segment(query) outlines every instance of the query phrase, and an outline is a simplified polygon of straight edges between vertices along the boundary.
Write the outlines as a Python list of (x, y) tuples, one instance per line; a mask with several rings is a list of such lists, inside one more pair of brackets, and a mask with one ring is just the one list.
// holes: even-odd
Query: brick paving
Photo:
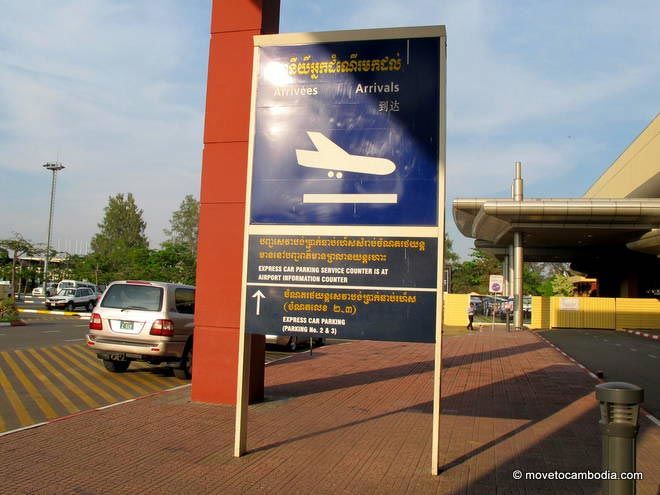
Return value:
[[(249, 408), (248, 456), (232, 458), (234, 407), (189, 402), (189, 387), (0, 437), (0, 493), (87, 494), (153, 493), (164, 494), (391, 494), (600, 494), (600, 481), (557, 481), (513, 480), (511, 472), (600, 471), (600, 448), (598, 409), (593, 393), (595, 380), (531, 332), (494, 331), (444, 338), (441, 441), (441, 476), (430, 476), (433, 346), (421, 344), (358, 342), (327, 346), (266, 367), (266, 402)], [(657, 495), (660, 481), (660, 429), (643, 417), (638, 442), (638, 468), (646, 477), (637, 486), (639, 495)]]

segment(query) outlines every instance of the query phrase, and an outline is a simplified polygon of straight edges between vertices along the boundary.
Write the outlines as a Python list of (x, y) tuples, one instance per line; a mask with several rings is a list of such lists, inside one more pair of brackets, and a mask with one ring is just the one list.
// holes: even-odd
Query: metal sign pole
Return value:
[(239, 340), (238, 369), (237, 398), (236, 405), (234, 457), (239, 457), (245, 453), (247, 449), (247, 417), (249, 397), (249, 378), (251, 347), (251, 339), (247, 337), (245, 331), (241, 331)]
[(496, 302), (497, 300), (495, 295), (491, 295), (492, 299), (493, 299), (492, 308), (492, 320), (491, 331), (494, 331), (495, 317)]
[[(251, 338), (246, 335), (246, 315), (245, 311), (247, 292), (243, 290), (241, 296), (241, 311), (240, 316), (237, 385), (235, 431), (234, 456), (239, 457), (247, 451), (247, 418), (249, 398), (249, 389), (251, 346)], [(247, 273), (249, 216), (251, 200), (253, 146), (255, 123), (256, 88), (259, 63), (259, 53), (257, 48), (253, 48), (252, 89), (249, 131), (248, 162), (248, 169), (246, 189), (246, 201), (244, 227), (243, 256), (242, 281), (242, 287), (246, 287)], [(261, 298), (257, 297), (257, 305)]]
[(444, 296), (441, 273), (444, 273), (444, 242), (445, 220), (444, 209), (446, 194), (445, 176), (446, 172), (446, 81), (446, 37), (442, 36), (440, 40), (440, 68), (439, 83), (440, 95), (439, 158), (438, 203), (438, 230), (439, 238), (443, 241), (438, 243), (437, 267), (439, 287), (437, 292), (436, 315), (436, 328), (434, 362), (434, 379), (432, 439), (432, 475), (436, 476), (440, 474), (440, 435), (441, 401), (442, 343)]

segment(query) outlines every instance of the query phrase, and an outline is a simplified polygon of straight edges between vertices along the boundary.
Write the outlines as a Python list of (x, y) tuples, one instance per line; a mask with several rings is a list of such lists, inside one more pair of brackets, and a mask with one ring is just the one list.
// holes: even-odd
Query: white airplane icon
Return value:
[(374, 157), (350, 154), (321, 133), (308, 131), (306, 132), (318, 151), (296, 149), (297, 162), (300, 166), (328, 170), (328, 176), (342, 178), (342, 172), (353, 172), (377, 175), (388, 175), (396, 169), (395, 163), (385, 158)]

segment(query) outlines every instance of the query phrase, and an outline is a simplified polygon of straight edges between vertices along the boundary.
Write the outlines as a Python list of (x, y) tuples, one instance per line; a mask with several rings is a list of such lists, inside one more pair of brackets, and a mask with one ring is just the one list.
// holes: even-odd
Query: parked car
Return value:
[(72, 280), (63, 280), (56, 284), (56, 293), (64, 289), (89, 288), (93, 290), (98, 291), (98, 289), (96, 285), (89, 282), (85, 282)]
[[(48, 283), (46, 287), (46, 297), (56, 294), (57, 290), (57, 283)], [(44, 295), (43, 286), (36, 286), (32, 291), (32, 296), (42, 296)]]
[(73, 311), (78, 307), (84, 307), (91, 312), (96, 304), (97, 294), (90, 288), (86, 288), (70, 289), (64, 289), (58, 292), (57, 295), (46, 298), (45, 305), (47, 309), (58, 308), (63, 308), (69, 311)]
[(87, 346), (102, 360), (106, 370), (113, 372), (125, 372), (132, 361), (142, 361), (152, 364), (166, 363), (174, 368), (176, 377), (188, 379), (192, 377), (195, 287), (173, 283), (125, 280), (113, 282), (108, 286), (90, 318)]
[[(265, 343), (275, 345), (286, 347), (291, 351), (295, 351), (300, 345), (309, 345), (309, 337), (305, 336), (299, 336), (279, 335), (269, 334), (265, 336)], [(324, 344), (324, 338), (313, 338), (313, 344), (319, 346)]]

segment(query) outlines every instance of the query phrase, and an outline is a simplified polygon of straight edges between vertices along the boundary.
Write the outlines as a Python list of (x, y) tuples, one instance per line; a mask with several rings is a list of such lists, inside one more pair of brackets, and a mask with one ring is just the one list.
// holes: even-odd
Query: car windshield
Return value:
[(75, 289), (62, 289), (64, 290), (60, 290), (58, 294), (60, 296), (75, 296)]
[(106, 292), (100, 307), (128, 310), (155, 311), (160, 311), (162, 306), (163, 292), (163, 288), (150, 285), (116, 284), (109, 287)]

